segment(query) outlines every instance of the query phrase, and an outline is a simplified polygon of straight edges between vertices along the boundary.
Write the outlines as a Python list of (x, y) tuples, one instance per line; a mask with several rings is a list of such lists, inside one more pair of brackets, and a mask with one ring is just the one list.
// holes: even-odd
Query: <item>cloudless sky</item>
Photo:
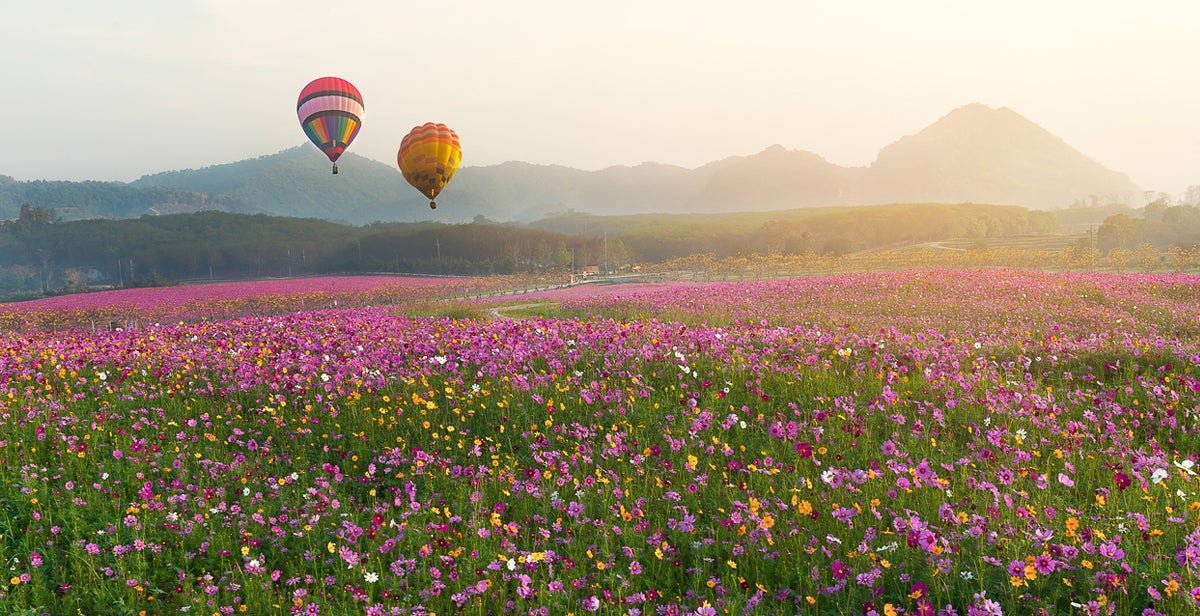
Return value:
[(910, 0), (898, 1), (520, 0), (385, 1), (229, 0), (165, 1), (155, 0), (5, 0), (0, 7), (0, 51), (2, 58), (0, 174), (22, 179), (133, 180), (145, 174), (234, 162), (305, 144), (315, 158), (323, 155), (305, 139), (295, 114), (296, 95), (310, 79), (327, 75), (343, 76), (363, 91), (367, 117), (350, 151), (394, 165), (397, 145), (409, 128), (427, 121), (445, 122), (461, 135), (465, 166), (490, 165), (512, 160), (594, 169), (652, 161), (692, 168), (729, 156), (754, 154), (773, 144), (816, 153), (839, 165), (868, 166), (881, 147), (927, 126), (956, 107), (973, 102), (1011, 108), (1108, 168), (1125, 173), (1142, 188), (1177, 194), (1200, 179), (1200, 3), (1185, 1)]

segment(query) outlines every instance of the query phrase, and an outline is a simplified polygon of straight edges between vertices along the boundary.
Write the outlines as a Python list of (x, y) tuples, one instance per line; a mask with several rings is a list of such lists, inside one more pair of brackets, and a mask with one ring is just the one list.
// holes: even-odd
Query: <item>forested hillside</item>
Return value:
[(854, 208), (826, 208), (740, 214), (601, 216), (569, 214), (528, 225), (494, 223), (481, 216), (469, 223), (376, 223), (358, 227), (316, 219), (209, 211), (121, 220), (62, 221), (53, 211), (25, 205), (16, 219), (0, 224), (0, 297), (11, 298), (108, 286), (145, 285), (197, 280), (295, 276), (344, 272), (392, 272), (464, 275), (600, 268), (619, 269), (635, 263), (660, 262), (696, 254), (841, 254), (930, 241), (1053, 233), (1058, 228), (1054, 215), (1014, 206), (963, 205), (901, 205)]

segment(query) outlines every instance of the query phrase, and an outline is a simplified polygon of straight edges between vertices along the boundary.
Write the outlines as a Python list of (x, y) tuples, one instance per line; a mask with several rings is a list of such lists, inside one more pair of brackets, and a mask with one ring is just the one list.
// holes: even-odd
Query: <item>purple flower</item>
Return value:
[(1034, 567), (1041, 575), (1048, 575), (1054, 571), (1057, 563), (1048, 554), (1043, 554), (1035, 557)]

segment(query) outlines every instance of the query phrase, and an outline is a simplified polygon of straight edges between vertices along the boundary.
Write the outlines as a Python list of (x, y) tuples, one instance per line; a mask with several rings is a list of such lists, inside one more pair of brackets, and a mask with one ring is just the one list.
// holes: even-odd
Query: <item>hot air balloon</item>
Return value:
[(402, 140), (397, 157), (398, 165), (405, 179), (417, 190), (430, 199), (430, 209), (436, 209), (436, 197), (453, 177), (461, 162), (462, 154), (459, 139), (456, 133), (444, 124), (436, 123), (427, 123), (412, 129)]
[(346, 80), (335, 77), (322, 77), (312, 81), (302, 89), (297, 102), (297, 113), (301, 126), (310, 140), (325, 153), (333, 164), (332, 173), (338, 174), (337, 160), (354, 139), (361, 126), (361, 119), (364, 113), (363, 99), (358, 89)]

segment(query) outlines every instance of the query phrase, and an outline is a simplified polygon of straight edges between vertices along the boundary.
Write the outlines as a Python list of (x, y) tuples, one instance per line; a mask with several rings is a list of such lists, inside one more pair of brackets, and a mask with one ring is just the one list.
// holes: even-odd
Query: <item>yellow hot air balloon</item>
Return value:
[(430, 209), (436, 209), (435, 199), (453, 177), (461, 162), (462, 154), (459, 139), (456, 133), (444, 124), (436, 123), (426, 123), (413, 129), (402, 139), (397, 158), (398, 165), (405, 179), (417, 190), (430, 199)]

